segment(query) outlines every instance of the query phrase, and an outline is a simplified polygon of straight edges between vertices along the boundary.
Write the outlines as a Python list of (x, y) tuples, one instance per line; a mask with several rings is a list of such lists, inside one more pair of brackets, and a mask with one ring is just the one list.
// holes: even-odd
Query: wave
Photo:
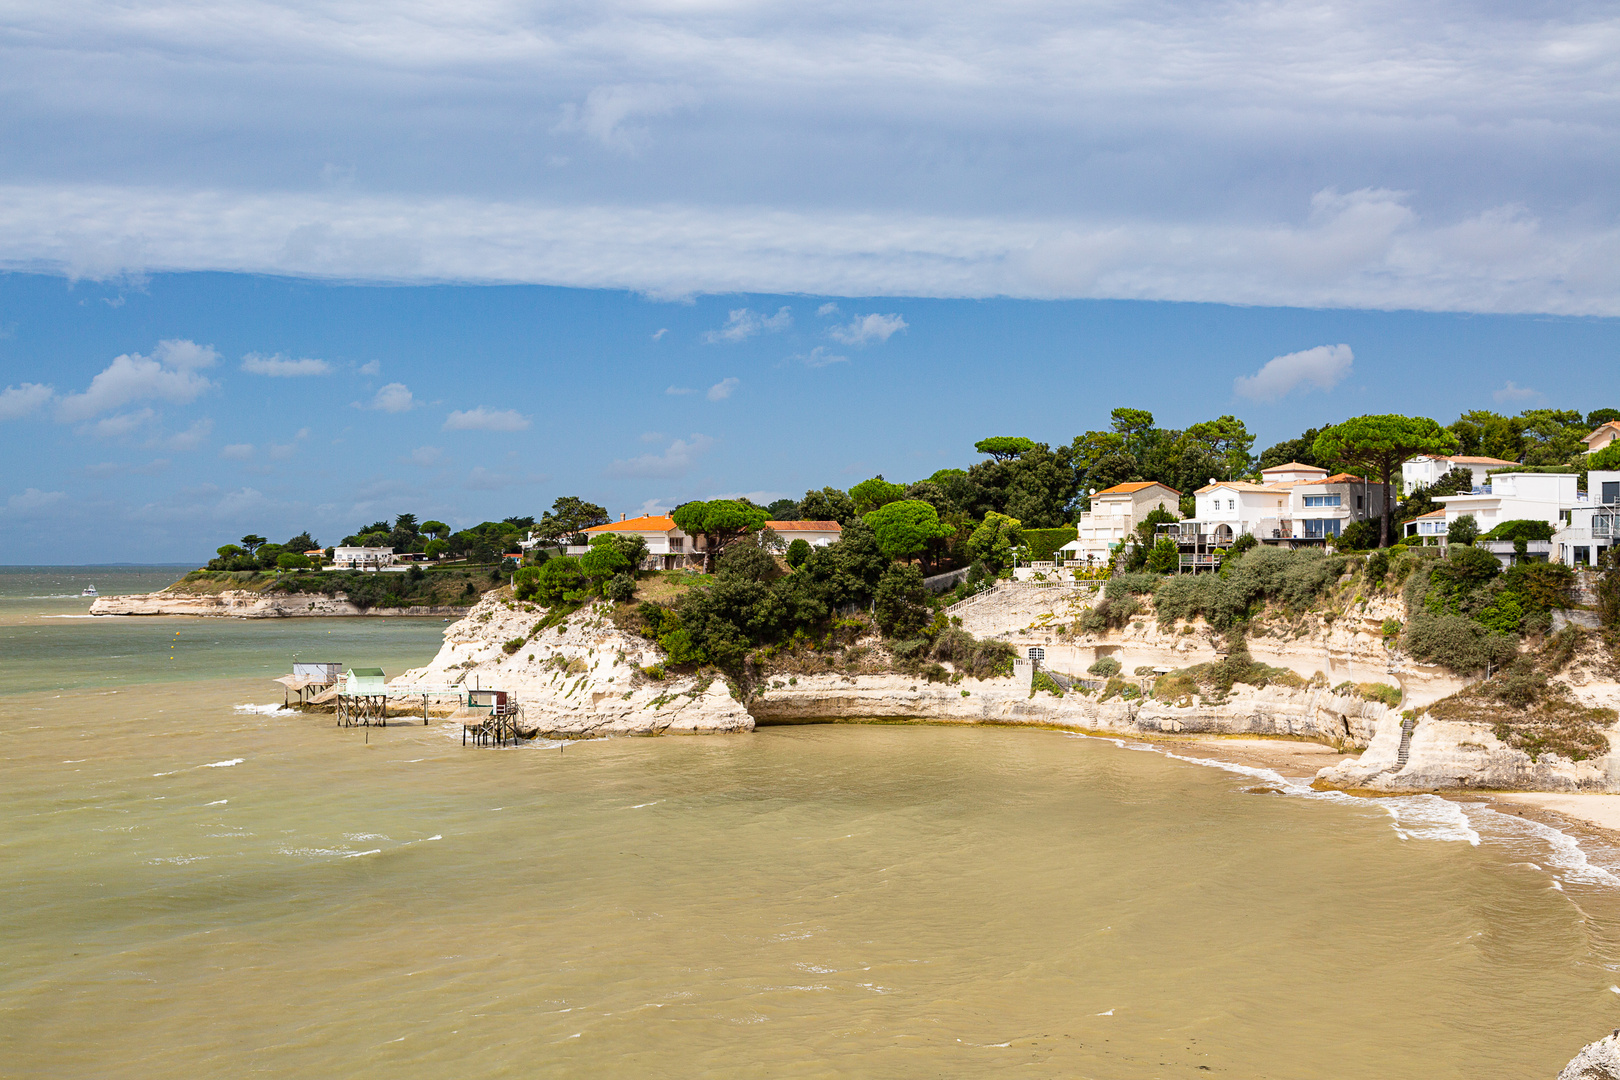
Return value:
[(297, 714), (297, 710), (282, 706), (277, 706), (272, 703), (268, 704), (255, 704), (248, 703), (234, 705), (234, 712), (238, 714), (273, 716), (289, 716)]

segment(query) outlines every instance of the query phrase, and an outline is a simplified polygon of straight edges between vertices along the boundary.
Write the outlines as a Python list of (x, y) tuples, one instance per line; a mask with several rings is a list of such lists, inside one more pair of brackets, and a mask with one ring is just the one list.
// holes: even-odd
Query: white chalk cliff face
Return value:
[[(570, 738), (618, 735), (725, 733), (753, 730), (754, 720), (732, 695), (726, 680), (671, 676), (661, 681), (648, 678), (640, 670), (663, 662), (663, 654), (652, 642), (619, 630), (607, 619), (608, 604), (591, 604), (532, 637), (533, 628), (547, 615), (545, 609), (492, 593), (485, 595), (466, 616), (446, 629), (444, 644), (430, 665), (401, 674), (399, 682), (438, 685), (455, 684), (513, 692), (523, 707), (523, 725), (530, 734)], [(509, 653), (506, 644), (521, 640), (522, 644)]]
[(1559, 1073), (1558, 1080), (1620, 1080), (1620, 1030), (1615, 1033), (1589, 1044)]

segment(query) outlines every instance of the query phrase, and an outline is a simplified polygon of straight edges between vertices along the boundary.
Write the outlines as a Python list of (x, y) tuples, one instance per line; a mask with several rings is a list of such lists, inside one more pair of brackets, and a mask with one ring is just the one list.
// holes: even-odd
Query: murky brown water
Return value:
[[(1550, 1077), (1582, 1043), (1620, 1024), (1620, 884), (1545, 828), (1444, 802), (1246, 794), (1253, 777), (1054, 732), (895, 726), (793, 727), (734, 737), (608, 741), (506, 751), (463, 749), (448, 726), (335, 731), (328, 718), (239, 712), (236, 705), (281, 701), (262, 679), (197, 679), (1, 695), (0, 1074), (7, 1077), (589, 1077), (973, 1076), (1334, 1078)], [(370, 625), (370, 655), (397, 668), (431, 650), (431, 628)], [(150, 647), (170, 626), (64, 622), (61, 641), (116, 630), (121, 647)], [(215, 623), (216, 647), (247, 663), (265, 626)]]

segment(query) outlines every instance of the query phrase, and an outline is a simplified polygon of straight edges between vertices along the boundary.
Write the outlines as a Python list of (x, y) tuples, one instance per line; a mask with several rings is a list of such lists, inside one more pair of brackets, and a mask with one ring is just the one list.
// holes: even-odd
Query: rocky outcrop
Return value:
[(1317, 779), (1320, 784), (1337, 788), (1397, 792), (1478, 790), (1572, 792), (1577, 791), (1620, 792), (1620, 756), (1612, 754), (1578, 763), (1548, 752), (1533, 760), (1528, 752), (1503, 744), (1488, 725), (1434, 719), (1424, 715), (1412, 725), (1404, 764), (1399, 760), (1403, 731), (1398, 717), (1382, 725), (1364, 753), (1356, 760), (1349, 760), (1322, 770)]
[(1321, 690), (1237, 687), (1224, 702), (1199, 702), (1183, 707), (1147, 699), (1124, 700), (1117, 696), (1105, 701), (1072, 691), (1060, 698), (1044, 690), (1031, 695), (1028, 686), (1010, 678), (932, 683), (913, 677), (894, 675), (819, 675), (771, 679), (748, 700), (749, 710), (760, 724), (834, 719), (911, 718), (936, 722), (1022, 724), (1126, 735), (1199, 733), (1288, 736), (1352, 748), (1364, 747), (1394, 714), (1386, 706)]
[(652, 642), (619, 630), (608, 618), (612, 605), (594, 604), (571, 614), (556, 625), (535, 632), (547, 611), (491, 592), (463, 618), (446, 628), (444, 644), (430, 665), (404, 673), (397, 681), (406, 684), (459, 685), (502, 690), (515, 694), (523, 710), (521, 730), (532, 736), (579, 738), (616, 735), (702, 734), (752, 731), (755, 723), (725, 680), (691, 676), (654, 679), (642, 670), (659, 666), (665, 658)]
[(1620, 1080), (1620, 1028), (1612, 1034), (1589, 1044), (1580, 1051), (1558, 1075), (1558, 1080)]
[(382, 616), (461, 617), (471, 609), (464, 607), (359, 607), (342, 595), (292, 594), (267, 595), (249, 590), (235, 590), (212, 594), (188, 594), (168, 591), (97, 598), (90, 608), (91, 615), (154, 616), (187, 616), (257, 618), (344, 616)]

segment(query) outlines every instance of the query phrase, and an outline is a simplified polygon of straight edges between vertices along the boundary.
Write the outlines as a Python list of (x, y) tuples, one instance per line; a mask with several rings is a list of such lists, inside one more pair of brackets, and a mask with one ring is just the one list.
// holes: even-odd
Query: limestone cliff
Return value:
[(446, 629), (444, 643), (432, 663), (399, 676), (401, 684), (457, 684), (514, 692), (523, 708), (523, 722), (528, 734), (570, 738), (616, 735), (694, 734), (750, 731), (755, 723), (723, 679), (691, 676), (653, 679), (642, 670), (659, 666), (665, 658), (653, 643), (618, 630), (608, 618), (610, 604), (592, 604), (537, 632), (547, 610), (493, 592), (483, 597), (466, 616)]
[(1589, 1044), (1580, 1051), (1558, 1075), (1558, 1080), (1620, 1080), (1620, 1028), (1613, 1034)]
[(271, 595), (249, 590), (229, 590), (217, 593), (190, 593), (169, 591), (97, 598), (89, 609), (92, 615), (154, 616), (188, 616), (254, 618), (357, 616), (459, 617), (467, 613), (469, 608), (441, 606), (361, 608), (340, 595), (335, 597), (313, 594), (281, 594)]
[(1183, 707), (1144, 698), (1102, 700), (1073, 691), (1060, 698), (1046, 691), (1030, 692), (1026, 667), (1024, 678), (965, 679), (958, 683), (934, 683), (902, 675), (814, 675), (772, 679), (748, 701), (749, 710), (760, 723), (788, 723), (819, 719), (913, 718), (939, 722), (1021, 724), (1125, 735), (1194, 733), (1292, 736), (1354, 749), (1367, 745), (1381, 725), (1399, 721), (1387, 706), (1321, 690), (1237, 686), (1222, 703), (1199, 702)]

